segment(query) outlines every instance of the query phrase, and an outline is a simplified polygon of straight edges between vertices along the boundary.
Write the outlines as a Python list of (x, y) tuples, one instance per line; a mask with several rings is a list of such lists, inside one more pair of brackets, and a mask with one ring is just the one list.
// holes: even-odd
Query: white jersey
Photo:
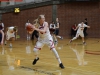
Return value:
[(32, 23), (27, 23), (25, 24), (25, 28), (26, 30), (26, 26)]
[(55, 24), (50, 24), (50, 29), (55, 29)]
[(14, 27), (12, 26), (13, 27), (8, 27), (8, 31), (7, 32), (11, 33), (13, 31)]
[(7, 35), (6, 36), (7, 41), (8, 40), (13, 37), (15, 37), (15, 34), (14, 36), (15, 32), (13, 32), (14, 27), (12, 26), (13, 27), (8, 27)]
[(78, 28), (77, 32), (83, 32), (84, 28), (88, 26), (85, 24), (81, 25), (83, 24), (78, 24)]
[[(36, 49), (40, 49), (45, 45), (43, 44), (49, 45), (47, 46), (51, 48), (49, 49), (54, 48), (54, 45), (52, 37), (49, 30), (49, 26), (47, 30), (45, 33), (43, 33), (39, 32), (39, 35), (38, 40), (35, 46)], [(44, 29), (45, 23), (44, 25), (45, 21), (42, 26), (39, 26), (39, 29), (42, 29), (40, 30)]]
[[(40, 39), (45, 38), (50, 38), (51, 37), (49, 29), (49, 27), (45, 33), (43, 33), (39, 32), (39, 38), (42, 38)], [(40, 28), (41, 30), (44, 29), (45, 24), (44, 26), (45, 21), (42, 26), (39, 26), (39, 30)]]
[(0, 23), (1, 27), (2, 25), (2, 30), (4, 30), (4, 23)]

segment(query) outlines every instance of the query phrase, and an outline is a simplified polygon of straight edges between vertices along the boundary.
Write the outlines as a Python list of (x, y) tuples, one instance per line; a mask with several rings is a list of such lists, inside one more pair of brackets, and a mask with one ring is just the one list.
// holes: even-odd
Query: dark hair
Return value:
[(16, 31), (17, 31), (17, 27), (14, 27), (13, 30)]

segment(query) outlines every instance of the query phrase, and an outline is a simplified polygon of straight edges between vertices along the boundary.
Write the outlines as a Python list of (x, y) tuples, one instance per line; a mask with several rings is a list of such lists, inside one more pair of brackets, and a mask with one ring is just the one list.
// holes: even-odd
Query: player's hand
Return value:
[(33, 24), (32, 27), (35, 31), (36, 29), (36, 28)]

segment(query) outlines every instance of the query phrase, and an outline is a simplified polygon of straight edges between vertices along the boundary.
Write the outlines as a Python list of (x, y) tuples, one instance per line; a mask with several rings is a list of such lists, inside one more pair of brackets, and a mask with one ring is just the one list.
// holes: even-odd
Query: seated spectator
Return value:
[(50, 24), (50, 29), (49, 27), (51, 35), (54, 33), (55, 29), (55, 23), (53, 22), (51, 23)]
[(76, 28), (77, 27), (75, 23), (71, 28), (71, 37), (75, 37), (77, 29), (76, 31)]

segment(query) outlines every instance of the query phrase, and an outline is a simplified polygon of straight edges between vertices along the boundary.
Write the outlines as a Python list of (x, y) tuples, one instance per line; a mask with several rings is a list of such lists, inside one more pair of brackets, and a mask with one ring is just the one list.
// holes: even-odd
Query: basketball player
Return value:
[[(12, 27), (7, 27), (6, 32), (6, 39), (7, 41), (5, 41), (5, 45), (8, 43), (6, 42), (11, 40), (12, 41), (13, 41), (16, 39), (16, 35), (18, 30), (16, 26), (10, 26)], [(12, 42), (10, 44), (10, 48), (12, 48)]]
[(50, 28), (49, 26), (50, 31), (50, 35), (51, 34), (53, 39), (55, 40), (54, 37), (55, 37), (54, 33), (55, 29), (55, 23), (53, 22), (51, 23), (50, 24)]
[(0, 20), (0, 24), (2, 27), (3, 32), (4, 30), (4, 22), (3, 24), (2, 20)]
[(81, 24), (77, 24), (79, 25), (75, 28), (78, 29), (75, 37), (72, 37), (74, 38), (69, 41), (70, 43), (74, 40), (78, 38), (80, 35), (82, 38), (83, 44), (87, 44), (86, 43), (84, 40), (84, 35), (83, 31), (85, 27), (90, 28), (90, 26), (88, 26), (85, 24), (84, 23), (84, 22), (79, 23)]
[[(55, 42), (57, 42), (57, 38), (63, 39), (63, 37), (59, 36), (59, 27), (60, 27), (60, 24), (58, 18), (56, 18), (56, 23), (55, 23), (55, 31), (54, 34), (56, 35), (54, 37), (55, 38)], [(56, 38), (56, 37), (58, 37)]]
[[(25, 25), (25, 30), (27, 26), (27, 25), (31, 24), (29, 21), (28, 19)], [(27, 30), (27, 40), (30, 40), (30, 35)]]
[(45, 22), (45, 16), (43, 15), (39, 15), (38, 19), (39, 25), (39, 26), (37, 29), (34, 25), (33, 28), (33, 29), (38, 31), (39, 33), (38, 41), (37, 41), (35, 46), (34, 49), (35, 54), (35, 58), (32, 64), (35, 65), (39, 59), (38, 54), (38, 50), (42, 50), (41, 49), (45, 44), (49, 46), (50, 50), (51, 49), (59, 63), (59, 67), (63, 69), (64, 67), (57, 52), (54, 46), (53, 40), (51, 34), (50, 36), (49, 26), (48, 28), (48, 24), (49, 23)]
[(4, 35), (4, 33), (2, 29), (3, 28), (1, 24), (0, 26), (0, 43), (3, 47)]

